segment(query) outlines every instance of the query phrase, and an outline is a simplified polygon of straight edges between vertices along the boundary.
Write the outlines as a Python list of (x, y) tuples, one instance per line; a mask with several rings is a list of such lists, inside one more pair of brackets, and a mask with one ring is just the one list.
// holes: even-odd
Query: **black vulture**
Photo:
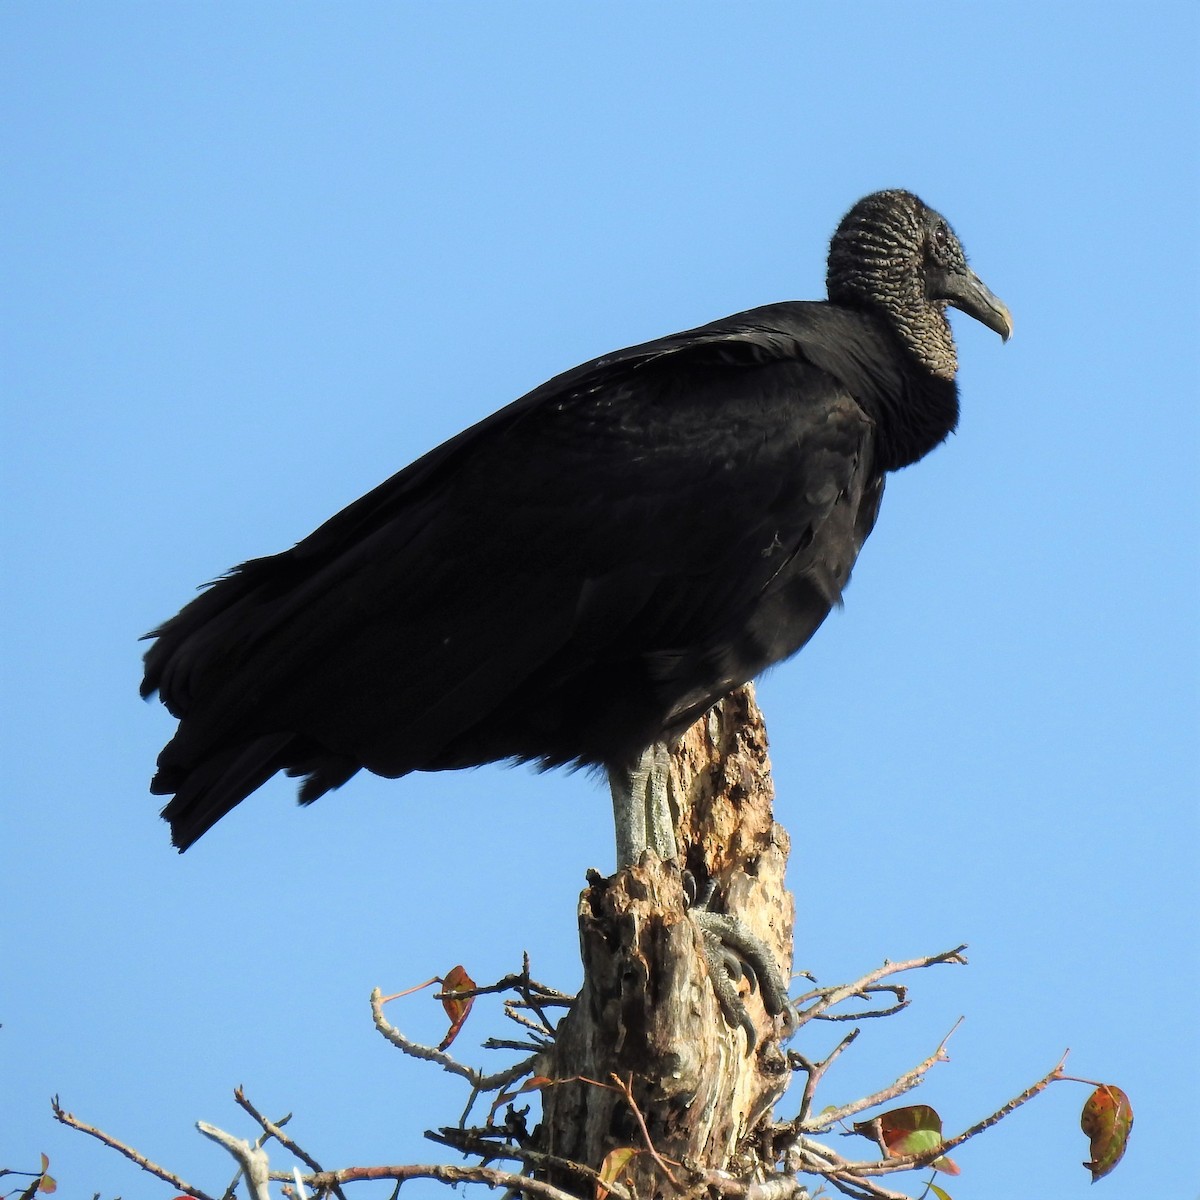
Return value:
[(618, 866), (649, 845), (669, 857), (675, 848), (655, 768), (662, 746), (729, 691), (802, 648), (838, 601), (878, 511), (886, 473), (915, 462), (945, 439), (957, 422), (956, 352), (945, 308), (956, 307), (1008, 339), (1011, 315), (967, 265), (961, 245), (944, 218), (906, 190), (871, 194), (852, 207), (831, 240), (826, 301), (774, 303), (595, 359), (556, 377), (418, 459), (283, 553), (247, 561), (213, 584), (152, 634), (141, 694), (157, 692), (180, 726), (160, 755), (151, 791), (171, 797), (163, 812), (182, 851), (277, 771), (304, 778), (298, 796), (306, 805), (364, 768), (387, 777), (509, 760), (605, 768), (618, 806)]

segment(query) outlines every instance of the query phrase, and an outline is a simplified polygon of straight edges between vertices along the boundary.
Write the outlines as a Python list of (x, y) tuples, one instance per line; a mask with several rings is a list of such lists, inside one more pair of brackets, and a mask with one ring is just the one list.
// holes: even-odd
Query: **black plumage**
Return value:
[(363, 768), (391, 777), (508, 759), (626, 769), (646, 747), (683, 729), (722, 695), (803, 646), (835, 605), (876, 516), (886, 474), (920, 458), (946, 437), (957, 421), (956, 357), (944, 308), (954, 304), (1008, 338), (1009, 313), (968, 268), (960, 245), (944, 220), (910, 193), (890, 190), (861, 200), (841, 223), (829, 251), (828, 301), (773, 304), (599, 358), (558, 376), (422, 457), (321, 526), (289, 551), (241, 564), (158, 629), (145, 659), (144, 696), (156, 691), (181, 724), (160, 757), (152, 791), (173, 796), (163, 811), (182, 850), (277, 771), (305, 777), (299, 796), (307, 804)]

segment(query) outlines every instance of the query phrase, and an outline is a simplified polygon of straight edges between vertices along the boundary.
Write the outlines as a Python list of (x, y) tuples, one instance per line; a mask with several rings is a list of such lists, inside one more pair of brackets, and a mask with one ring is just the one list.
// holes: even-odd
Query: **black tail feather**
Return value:
[(287, 767), (292, 759), (288, 749), (293, 737), (287, 733), (262, 737), (212, 756), (189, 768), (182, 768), (163, 761), (169, 754), (169, 746), (160, 760), (159, 769), (151, 784), (151, 791), (156, 794), (174, 794), (161, 813), (171, 826), (172, 843), (182, 852), (192, 845), (218, 821), (277, 772)]

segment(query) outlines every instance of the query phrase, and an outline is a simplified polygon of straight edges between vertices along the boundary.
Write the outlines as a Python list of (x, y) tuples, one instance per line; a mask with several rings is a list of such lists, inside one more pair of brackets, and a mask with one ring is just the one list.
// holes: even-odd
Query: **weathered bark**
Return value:
[[(555, 1045), (544, 1057), (538, 1072), (562, 1083), (543, 1091), (543, 1121), (535, 1139), (538, 1150), (598, 1169), (612, 1150), (630, 1146), (638, 1151), (624, 1175), (639, 1197), (671, 1196), (695, 1181), (695, 1171), (722, 1170), (749, 1182), (761, 1173), (754, 1134), (786, 1087), (790, 1076), (778, 1040), (781, 1020), (765, 1013), (759, 994), (744, 981), (738, 986), (758, 1036), (751, 1050), (745, 1030), (728, 1022), (711, 983), (700, 932), (688, 912), (680, 866), (646, 854), (640, 863), (606, 880), (594, 875), (580, 900), (579, 923), (585, 978), (578, 1000), (559, 1026)], [(783, 882), (789, 844), (785, 831), (774, 823), (765, 727), (749, 686), (733, 694), (695, 724), (672, 754), (671, 803), (677, 811), (681, 858), (699, 883), (716, 880), (716, 908), (740, 919), (769, 946), (786, 977), (792, 956), (793, 901)], [(612, 1085), (613, 1074), (627, 1082), (656, 1154), (651, 1154), (630, 1100)], [(544, 1175), (566, 1189), (578, 1189), (578, 1178)]]

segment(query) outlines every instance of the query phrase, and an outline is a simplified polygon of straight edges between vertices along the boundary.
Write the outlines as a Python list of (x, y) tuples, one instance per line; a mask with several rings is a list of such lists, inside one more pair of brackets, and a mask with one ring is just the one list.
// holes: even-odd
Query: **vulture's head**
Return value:
[(827, 284), (829, 300), (844, 307), (882, 312), (914, 356), (936, 376), (952, 380), (957, 368), (955, 345), (946, 315), (946, 305), (952, 305), (1008, 339), (1012, 332), (1012, 318), (1007, 308), (968, 267), (963, 246), (945, 218), (908, 191), (887, 189), (862, 198), (844, 217), (832, 239), (828, 261)]

